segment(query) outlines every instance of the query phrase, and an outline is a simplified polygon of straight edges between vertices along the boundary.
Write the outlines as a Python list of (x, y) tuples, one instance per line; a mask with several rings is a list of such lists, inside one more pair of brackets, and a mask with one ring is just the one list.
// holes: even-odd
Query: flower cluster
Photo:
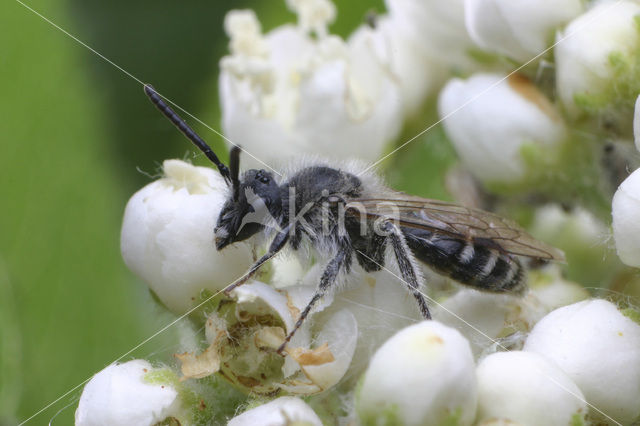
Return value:
[[(458, 156), (443, 178), (452, 197), (467, 204), (519, 217), (533, 235), (566, 251), (568, 264), (527, 265), (528, 290), (522, 295), (488, 293), (459, 285), (424, 268), (433, 320), (425, 321), (397, 273), (392, 255), (379, 272), (366, 272), (354, 263), (353, 272), (341, 278), (340, 288), (325, 295), (300, 325), (296, 321), (315, 294), (328, 260), (309, 249), (302, 256), (276, 255), (252, 280), (225, 295), (222, 290), (241, 276), (265, 250), (265, 238), (251, 238), (216, 251), (214, 225), (232, 191), (218, 172), (174, 159), (163, 162), (164, 176), (137, 192), (126, 206), (120, 246), (126, 265), (148, 284), (157, 301), (192, 325), (180, 330), (191, 343), (164, 364), (136, 360), (108, 366), (86, 385), (76, 412), (76, 424), (228, 424), (234, 426), (259, 424), (466, 425), (542, 425), (631, 424), (640, 418), (640, 316), (638, 312), (640, 252), (640, 171), (630, 172), (640, 161), (640, 3), (634, 0), (515, 2), (511, 0), (386, 0), (387, 12), (359, 26), (346, 40), (328, 31), (338, 11), (329, 0), (286, 0), (299, 20), (264, 33), (254, 11), (229, 11), (224, 24), (230, 40), (229, 55), (221, 59), (219, 83), (223, 130), (229, 139), (246, 149), (242, 167), (267, 166), (277, 169), (300, 155), (318, 155), (333, 160), (378, 161), (399, 139), (401, 132), (439, 122), (440, 136)], [(442, 168), (436, 155), (427, 159), (425, 167)], [(276, 351), (298, 325), (282, 356)], [(611, 234), (617, 253), (605, 243)], [(408, 149), (425, 142), (418, 138)]]

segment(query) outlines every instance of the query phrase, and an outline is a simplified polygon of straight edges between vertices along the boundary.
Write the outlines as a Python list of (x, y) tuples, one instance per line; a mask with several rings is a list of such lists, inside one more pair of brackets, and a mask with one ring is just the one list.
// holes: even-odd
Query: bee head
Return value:
[(216, 248), (220, 250), (230, 244), (244, 240), (263, 230), (265, 226), (273, 226), (275, 218), (281, 213), (281, 201), (280, 188), (272, 174), (264, 170), (251, 169), (244, 173), (241, 180), (234, 189), (232, 195), (226, 201), (220, 213), (215, 230), (215, 240)]
[(235, 242), (242, 241), (259, 232), (266, 226), (274, 224), (273, 218), (279, 216), (281, 209), (281, 202), (280, 189), (272, 174), (264, 170), (249, 170), (239, 179), (240, 146), (235, 145), (230, 149), (228, 166), (221, 162), (209, 145), (181, 118), (167, 104), (151, 85), (145, 84), (144, 89), (145, 93), (162, 114), (166, 116), (184, 135), (213, 162), (231, 189), (232, 194), (226, 201), (218, 218), (215, 230), (215, 243), (218, 250)]

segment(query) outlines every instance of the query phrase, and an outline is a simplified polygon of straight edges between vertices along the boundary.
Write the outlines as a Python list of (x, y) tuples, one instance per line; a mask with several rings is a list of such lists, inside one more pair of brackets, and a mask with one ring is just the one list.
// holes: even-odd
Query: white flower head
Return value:
[(460, 425), (471, 425), (475, 417), (477, 397), (477, 388), (473, 358), (468, 342), (459, 332), (435, 321), (425, 321), (403, 329), (382, 345), (371, 359), (369, 367), (363, 377), (361, 386), (358, 392), (356, 404), (359, 417), (364, 424), (376, 424), (375, 419), (388, 419), (396, 424), (413, 425), (440, 425), (449, 422)]
[(512, 351), (494, 353), (484, 358), (477, 367), (478, 389), (478, 422), (494, 419), (501, 419), (532, 426), (583, 424), (587, 413), (587, 405), (579, 388), (560, 368), (542, 356), (531, 352)]
[(566, 129), (558, 112), (547, 98), (543, 96), (530, 81), (518, 75), (513, 75), (507, 78), (498, 74), (477, 74), (466, 80), (452, 79), (439, 94), (439, 111), (446, 132), (462, 161), (478, 179), (488, 182), (507, 182), (521, 179), (525, 173), (520, 150), (527, 144), (535, 144), (539, 146), (549, 148), (559, 143), (565, 138)]
[(179, 415), (180, 411), (180, 405), (177, 391), (169, 385), (151, 384), (145, 382), (144, 376), (154, 369), (146, 360), (134, 360), (121, 364), (113, 364), (96, 374), (85, 386), (75, 414), (75, 425), (80, 426), (97, 426), (108, 425), (112, 426), (145, 425), (153, 425), (164, 420), (168, 417)]
[[(333, 14), (326, 0), (302, 0), (290, 2), (300, 17), (300, 26), (286, 25), (279, 27), (265, 35), (259, 34), (259, 24), (251, 11), (229, 11), (226, 28), (231, 39), (231, 55), (221, 59), (220, 90), (223, 129), (230, 139), (246, 148), (252, 155), (273, 165), (300, 154), (311, 153), (332, 158), (357, 158), (373, 161), (381, 155), (385, 147), (398, 133), (401, 123), (402, 104), (398, 85), (378, 60), (374, 51), (365, 45), (348, 42), (319, 30)], [(239, 50), (234, 46), (246, 44), (250, 46)], [(315, 39), (310, 34), (312, 28), (318, 34)], [(236, 21), (254, 23), (232, 25)], [(246, 158), (250, 166), (255, 164), (251, 158)]]
[(612, 201), (613, 233), (616, 248), (618, 256), (625, 264), (638, 268), (640, 268), (640, 169), (635, 171), (622, 182), (615, 194)]
[(581, 0), (547, 0), (531, 2), (500, 0), (465, 0), (465, 17), (466, 27), (473, 41), (481, 47), (507, 56), (523, 63), (531, 60), (546, 49), (553, 41), (556, 29), (581, 13), (583, 8)]
[[(610, 85), (616, 81), (616, 66), (626, 67), (636, 62), (640, 53), (640, 35), (637, 18), (640, 14), (640, 4), (630, 0), (596, 2), (592, 8), (572, 21), (563, 32), (558, 33), (555, 54), (557, 72), (556, 77), (557, 92), (568, 112), (575, 115), (582, 109), (597, 107), (601, 108), (621, 95), (616, 87)], [(636, 96), (637, 92), (629, 95)], [(630, 71), (626, 68), (626, 74)]]
[(640, 415), (640, 325), (621, 313), (613, 303), (599, 299), (592, 299), (557, 309), (547, 315), (538, 322), (526, 340), (523, 350), (537, 353), (546, 357), (562, 368), (581, 390), (591, 407), (590, 415), (596, 418), (610, 417), (623, 424), (629, 424)]
[(133, 195), (126, 206), (121, 233), (121, 251), (127, 266), (145, 281), (164, 304), (173, 312), (181, 313), (189, 309), (199, 297), (203, 289), (215, 292), (227, 286), (248, 269), (252, 261), (250, 245), (240, 242), (220, 252), (216, 250), (214, 242), (214, 229), (217, 218), (228, 192), (225, 182), (218, 172), (206, 167), (197, 167), (179, 160), (168, 160), (163, 163), (164, 177), (148, 185)]
[(251, 409), (233, 418), (229, 421), (228, 426), (251, 426), (258, 425), (281, 426), (297, 425), (322, 426), (321, 420), (315, 413), (312, 408), (299, 398), (293, 397), (280, 397), (270, 402)]

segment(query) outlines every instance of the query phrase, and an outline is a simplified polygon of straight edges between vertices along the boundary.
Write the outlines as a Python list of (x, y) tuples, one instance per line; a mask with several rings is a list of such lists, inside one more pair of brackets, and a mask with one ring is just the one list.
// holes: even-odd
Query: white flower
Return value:
[(393, 17), (398, 17), (406, 25), (396, 27), (397, 31), (403, 32), (407, 37), (415, 41), (418, 50), (440, 62), (454, 68), (469, 69), (474, 62), (469, 55), (469, 51), (474, 45), (466, 30), (464, 19), (464, 0), (385, 0), (389, 14)]
[(410, 25), (406, 20), (405, 16), (397, 14), (377, 16), (374, 29), (366, 24), (362, 25), (351, 35), (349, 42), (355, 52), (359, 52), (364, 58), (370, 58), (372, 54), (377, 61), (399, 86), (405, 113), (409, 115), (417, 113), (429, 95), (433, 94), (444, 82), (446, 74), (446, 68), (436, 59), (424, 53), (421, 41), (406, 33), (406, 28)]
[(617, 190), (612, 200), (613, 234), (617, 253), (622, 262), (630, 266), (636, 267), (640, 267), (640, 169), (635, 171), (624, 180)]
[(393, 424), (416, 425), (440, 425), (448, 422), (459, 425), (470, 425), (475, 418), (477, 395), (474, 360), (468, 343), (459, 332), (435, 321), (425, 321), (403, 329), (382, 345), (372, 358), (368, 369), (364, 375), (357, 397), (356, 408), (363, 424), (379, 424), (375, 419), (388, 419)]
[(439, 100), (439, 111), (446, 132), (463, 162), (475, 176), (484, 181), (512, 181), (521, 178), (525, 172), (522, 162), (521, 149), (528, 144), (536, 144), (546, 149), (562, 141), (565, 136), (566, 130), (558, 112), (547, 98), (542, 95), (532, 83), (520, 75), (513, 75), (505, 80), (503, 75), (493, 74), (477, 74), (465, 81), (457, 78), (450, 81), (441, 92)]
[(478, 422), (492, 419), (500, 419), (514, 421), (524, 425), (535, 426), (584, 424), (587, 406), (582, 393), (578, 387), (562, 370), (542, 356), (530, 352), (512, 351), (494, 353), (483, 359), (477, 367), (478, 389)]
[[(517, 344), (523, 332), (529, 331), (533, 326), (546, 312), (544, 308), (536, 298), (529, 294), (524, 297), (505, 294), (495, 294), (464, 288), (445, 300), (433, 309), (433, 317), (444, 324), (455, 328), (463, 334), (469, 341), (475, 356), (479, 356), (483, 353), (499, 349), (499, 345), (512, 345)], [(509, 342), (501, 342), (495, 339), (511, 335)]]
[(153, 425), (171, 416), (177, 416), (180, 409), (177, 391), (172, 386), (145, 383), (144, 376), (154, 368), (147, 361), (141, 360), (135, 360), (120, 364), (113, 364), (96, 374), (85, 386), (75, 414), (75, 426), (103, 426)]
[(623, 424), (628, 424), (640, 415), (640, 325), (621, 313), (614, 304), (604, 300), (593, 299), (560, 308), (550, 313), (538, 322), (525, 342), (524, 350), (544, 355), (563, 369), (582, 391), (588, 403), (592, 405), (590, 414), (598, 419), (608, 416)]
[(312, 409), (304, 402), (300, 399), (295, 397), (280, 397), (270, 402), (249, 410), (233, 418), (229, 421), (228, 426), (250, 426), (259, 425), (280, 426), (299, 425), (322, 426), (322, 422)]
[[(640, 4), (634, 1), (623, 0), (614, 2), (597, 2), (590, 10), (573, 20), (566, 28), (564, 32), (558, 33), (555, 54), (557, 71), (556, 75), (557, 93), (569, 112), (576, 115), (581, 108), (594, 103), (598, 104), (603, 100), (612, 99), (619, 94), (611, 86), (614, 76), (615, 66), (623, 63), (632, 64), (638, 60), (640, 34), (636, 19), (640, 12)], [(594, 105), (602, 108), (607, 105)]]
[(531, 2), (502, 0), (465, 0), (465, 15), (466, 27), (473, 41), (483, 48), (508, 56), (520, 62), (527, 62), (543, 52), (552, 42), (557, 28), (582, 13), (582, 2), (578, 0), (547, 0)]
[(212, 292), (219, 291), (232, 282), (248, 269), (252, 260), (250, 247), (244, 243), (238, 243), (220, 252), (216, 250), (214, 242), (214, 226), (227, 194), (226, 184), (217, 171), (203, 167), (196, 167), (179, 160), (168, 160), (163, 163), (165, 177), (148, 185), (133, 195), (126, 206), (121, 233), (121, 251), (127, 266), (145, 281), (165, 305), (175, 313), (181, 313), (189, 309), (198, 298), (203, 288)]
[[(387, 144), (397, 136), (402, 122), (402, 105), (399, 86), (379, 61), (375, 52), (365, 43), (346, 43), (341, 39), (318, 30), (330, 15), (308, 11), (303, 7), (308, 1), (300, 1), (299, 6), (300, 26), (284, 25), (262, 36), (259, 22), (251, 11), (232, 11), (226, 16), (225, 27), (231, 39), (231, 54), (221, 60), (221, 72), (219, 81), (223, 129), (228, 137), (259, 159), (273, 165), (304, 153), (311, 153), (332, 158), (358, 158), (371, 161), (378, 159)], [(311, 38), (307, 24), (316, 28), (317, 38)], [(250, 156), (244, 156), (249, 166), (260, 165)], [(313, 10), (320, 6), (325, 2), (311, 1)]]

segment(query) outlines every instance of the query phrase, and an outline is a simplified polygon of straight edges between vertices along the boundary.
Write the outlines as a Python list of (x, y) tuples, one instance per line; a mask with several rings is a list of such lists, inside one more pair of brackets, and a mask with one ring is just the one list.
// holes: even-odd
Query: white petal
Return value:
[(624, 180), (614, 195), (612, 203), (613, 231), (617, 253), (620, 258), (625, 264), (635, 267), (640, 267), (640, 220), (637, 219), (640, 217), (640, 170), (636, 170)]
[(597, 418), (604, 418), (603, 413), (624, 424), (629, 424), (640, 415), (640, 333), (640, 326), (617, 310), (615, 305), (605, 300), (593, 299), (560, 308), (550, 313), (538, 322), (525, 342), (524, 350), (534, 352), (545, 356), (562, 368), (581, 390), (589, 403), (597, 409), (591, 408), (590, 414)]
[(250, 247), (244, 243), (238, 243), (221, 252), (217, 251), (214, 244), (214, 226), (227, 194), (227, 187), (219, 173), (209, 168), (193, 166), (180, 160), (166, 160), (163, 165), (166, 176), (148, 185), (136, 193), (129, 201), (125, 210), (121, 235), (121, 251), (127, 266), (145, 281), (167, 307), (177, 314), (189, 310), (204, 288), (213, 292), (221, 290), (248, 269), (252, 260)]
[(582, 4), (580, 0), (556, 0), (528, 1), (490, 0), (465, 0), (465, 16), (466, 26), (472, 39), (481, 47), (500, 53), (522, 62), (527, 62), (543, 52), (551, 43), (556, 29), (582, 12)]
[(443, 325), (435, 321), (426, 321), (403, 329), (386, 342), (374, 355), (364, 376), (357, 398), (357, 410), (362, 423), (373, 422), (377, 418), (392, 418), (404, 425), (440, 425), (455, 418), (457, 425), (471, 425), (475, 416), (477, 396), (477, 388), (473, 358), (468, 342), (456, 330)]
[(466, 30), (464, 19), (464, 0), (384, 0), (391, 16), (398, 16), (406, 24), (404, 28), (398, 27), (397, 30), (403, 32), (418, 43), (419, 49), (431, 57), (437, 59), (450, 66), (456, 68), (469, 69), (473, 62), (468, 55), (468, 50), (474, 46)]
[(571, 379), (557, 366), (540, 355), (531, 352), (511, 351), (491, 354), (480, 362), (477, 369), (478, 385), (478, 422), (495, 418), (506, 419), (530, 426), (565, 425), (573, 424), (580, 418), (584, 423), (587, 410), (587, 406), (581, 391)]
[(323, 389), (328, 389), (338, 383), (340, 379), (344, 376), (352, 361), (358, 338), (358, 325), (352, 313), (345, 309), (332, 315), (323, 326), (320, 331), (315, 337), (316, 344), (321, 345), (327, 342), (329, 349), (336, 360), (324, 364), (304, 366), (303, 369), (307, 377)]
[(153, 385), (144, 382), (144, 376), (154, 368), (145, 360), (134, 360), (121, 364), (113, 364), (98, 373), (85, 385), (75, 416), (75, 425), (80, 426), (102, 426), (152, 425), (174, 414), (178, 407), (176, 390), (167, 385)]
[[(311, 38), (305, 29), (285, 25), (276, 29), (259, 40), (267, 46), (267, 55), (241, 55), (233, 52), (221, 61), (221, 73), (219, 81), (223, 128), (230, 139), (246, 148), (248, 152), (271, 165), (285, 162), (290, 158), (307, 152), (336, 159), (359, 158), (373, 161), (379, 157), (387, 144), (399, 133), (401, 122), (402, 104), (399, 85), (379, 62), (374, 51), (359, 45), (352, 45), (334, 36), (321, 36), (316, 39)], [(244, 165), (258, 166), (259, 162), (249, 155)], [(314, 3), (320, 0), (303, 0), (300, 5), (306, 2)]]
[(235, 417), (229, 421), (228, 426), (253, 426), (258, 425), (281, 426), (286, 426), (294, 424), (308, 424), (312, 426), (322, 426), (322, 422), (312, 409), (305, 403), (301, 399), (293, 397), (281, 397), (268, 403), (259, 406), (243, 413)]
[[(368, 25), (362, 25), (350, 36), (349, 43), (355, 50), (361, 50), (371, 58), (375, 58), (381, 71), (386, 72), (399, 86), (404, 109), (408, 115), (416, 113), (428, 97), (444, 83), (447, 68), (423, 52), (420, 41), (409, 36), (403, 31), (408, 24), (402, 15), (377, 16), (375, 28), (372, 28)], [(365, 89), (368, 90), (379, 90), (378, 85), (375, 81)], [(366, 65), (366, 60), (360, 63)], [(373, 67), (369, 66), (369, 71)]]
[(519, 179), (525, 173), (520, 154), (520, 149), (529, 142), (548, 147), (560, 142), (565, 136), (565, 128), (556, 109), (529, 81), (517, 75), (512, 76), (503, 81), (504, 76), (496, 74), (477, 74), (466, 80), (452, 79), (441, 92), (439, 100), (439, 111), (447, 134), (453, 143), (460, 158), (475, 176), (485, 181), (510, 181)]

